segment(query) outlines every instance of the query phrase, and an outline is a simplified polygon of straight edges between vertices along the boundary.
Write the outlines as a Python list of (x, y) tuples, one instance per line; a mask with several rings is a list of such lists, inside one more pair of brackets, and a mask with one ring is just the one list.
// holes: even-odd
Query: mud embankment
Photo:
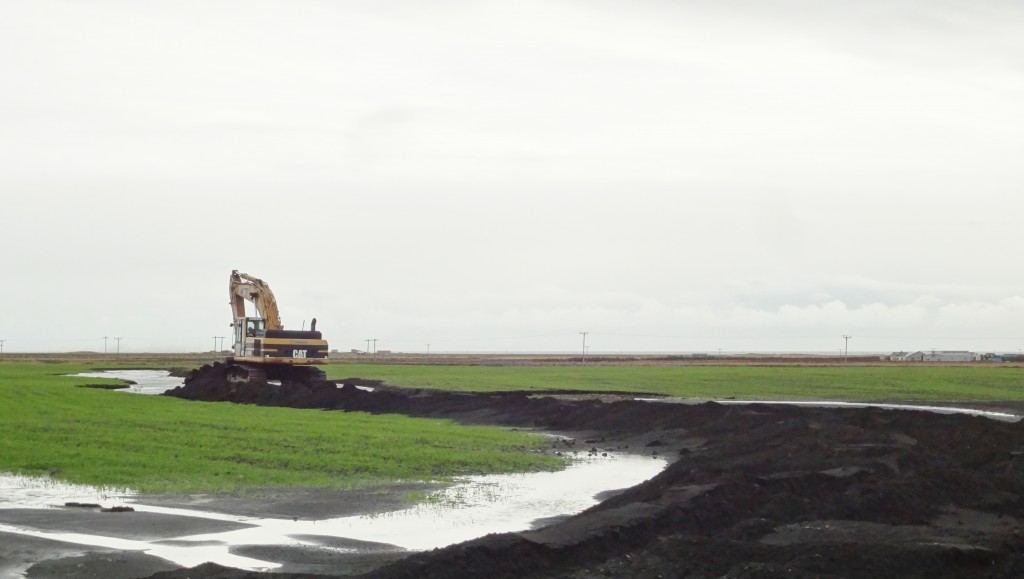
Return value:
[[(539, 428), (568, 433), (575, 439), (559, 443), (559, 449), (624, 448), (671, 457), (674, 462), (657, 477), (608, 499), (581, 514), (532, 531), (492, 535), (447, 548), (415, 554), (365, 575), (372, 578), (557, 577), (1020, 577), (1024, 575), (1024, 425), (974, 417), (891, 410), (669, 404), (629, 401), (570, 400), (522, 394), (468, 394), (376, 388), (373, 392), (330, 384), (271, 386), (255, 391), (231, 387), (214, 379), (191, 381), (173, 394), (187, 398), (450, 418), (465, 422)], [(253, 576), (210, 565), (153, 577)]]

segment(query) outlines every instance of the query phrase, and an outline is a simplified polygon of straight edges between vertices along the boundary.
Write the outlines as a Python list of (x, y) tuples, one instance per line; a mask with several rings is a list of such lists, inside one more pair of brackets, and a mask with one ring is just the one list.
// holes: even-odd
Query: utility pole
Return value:
[(368, 355), (370, 352), (370, 343), (371, 339), (366, 339), (366, 347), (365, 351)]
[(376, 342), (380, 339), (370, 339), (369, 341), (373, 342), (373, 354), (377, 353), (376, 352)]
[(108, 352), (107, 344), (108, 339), (108, 335), (103, 337), (104, 341), (104, 355), (106, 356)]
[(426, 345), (426, 353), (429, 357), (430, 349), (430, 345), (428, 342)]
[(119, 357), (120, 347), (120, 342), (122, 339), (122, 337), (115, 337), (112, 339), (115, 339), (117, 343), (116, 356)]
[(848, 360), (847, 361), (848, 355), (848, 340), (853, 336), (847, 335), (843, 335), (844, 341), (844, 354), (843, 356), (844, 360), (844, 364), (847, 364)]
[(220, 340), (220, 347), (218, 351), (222, 351), (223, 349), (223, 342), (226, 337), (221, 336), (217, 338)]
[(579, 332), (583, 337), (583, 351), (582, 362), (585, 363), (586, 349), (586, 338), (589, 332)]
[(4, 344), (6, 340), (4, 339), (0, 339), (0, 356), (4, 355), (3, 354), (3, 350)]
[(217, 350), (217, 341), (218, 337), (216, 336), (214, 336), (212, 337), (213, 341), (213, 351), (216, 352)]

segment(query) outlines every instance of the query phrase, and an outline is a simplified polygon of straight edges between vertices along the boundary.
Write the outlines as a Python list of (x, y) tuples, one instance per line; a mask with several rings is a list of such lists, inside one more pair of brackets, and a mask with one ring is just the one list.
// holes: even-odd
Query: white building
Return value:
[(902, 351), (891, 354), (890, 361), (911, 362), (971, 362), (981, 359), (978, 354), (967, 351), (944, 351), (932, 350), (928, 352), (918, 351), (911, 353)]
[(928, 362), (970, 362), (974, 358), (971, 352), (967, 351), (936, 351), (934, 350), (924, 355), (923, 361)]

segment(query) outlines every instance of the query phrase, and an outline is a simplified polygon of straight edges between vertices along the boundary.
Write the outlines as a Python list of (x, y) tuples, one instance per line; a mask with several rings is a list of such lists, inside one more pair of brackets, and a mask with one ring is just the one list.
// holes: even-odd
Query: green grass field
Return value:
[(393, 385), (468, 391), (541, 390), (557, 389), (651, 393), (683, 397), (756, 399), (817, 398), (863, 401), (899, 400), (963, 401), (1024, 400), (1024, 368), (995, 365), (987, 366), (852, 366), (846, 367), (748, 366), (466, 366), (336, 364), (325, 367), (330, 378), (358, 377), (383, 380)]
[[(131, 488), (144, 492), (236, 491), (251, 488), (291, 486), (349, 487), (398, 480), (435, 480), (468, 473), (528, 471), (561, 467), (560, 460), (533, 452), (543, 441), (542, 437), (496, 429), (460, 426), (447, 421), (187, 401), (76, 387), (103, 380), (63, 376), (91, 368), (85, 364), (0, 363), (0, 472), (53, 476), (70, 482)], [(332, 379), (355, 377), (381, 379), (394, 385), (470, 391), (555, 390), (626, 391), (698, 398), (892, 400), (957, 401), (1024, 400), (1024, 368), (1004, 366), (860, 366), (836, 367), (758, 366), (480, 366), (337, 364), (324, 367)]]
[(200, 403), (171, 398), (75, 387), (105, 381), (93, 378), (70, 378), (62, 375), (89, 370), (88, 366), (65, 364), (0, 363), (0, 472), (49, 476), (69, 482), (130, 488), (143, 492), (237, 491), (241, 489), (290, 486), (347, 487), (399, 480), (440, 480), (460, 474), (525, 471), (561, 468), (563, 461), (533, 452), (546, 441), (542, 436), (490, 428), (460, 426), (449, 421), (213, 403)]

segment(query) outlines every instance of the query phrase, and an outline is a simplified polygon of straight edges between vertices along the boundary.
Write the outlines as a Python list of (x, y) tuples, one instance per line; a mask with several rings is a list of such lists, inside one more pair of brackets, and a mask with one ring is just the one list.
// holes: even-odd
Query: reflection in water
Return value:
[[(574, 514), (597, 503), (595, 496), (603, 491), (633, 486), (660, 472), (667, 463), (664, 459), (610, 453), (605, 457), (592, 457), (576, 462), (563, 471), (538, 473), (464, 477), (452, 486), (429, 495), (423, 503), (408, 509), (373, 515), (354, 516), (310, 521), (236, 516), (198, 510), (152, 506), (136, 502), (130, 493), (111, 494), (117, 491), (56, 483), (48, 479), (7, 475), (0, 476), (0, 508), (44, 508), (63, 505), (67, 501), (131, 504), (136, 511), (243, 523), (248, 527), (229, 531), (197, 534), (150, 541), (77, 533), (48, 532), (0, 524), (0, 531), (85, 545), (140, 551), (169, 560), (183, 566), (193, 566), (209, 561), (232, 567), (254, 570), (277, 568), (277, 563), (236, 556), (229, 552), (231, 547), (245, 545), (308, 545), (312, 543), (294, 537), (306, 535), (343, 538), (391, 544), (414, 550), (430, 549), (472, 539), (491, 533), (527, 530), (535, 519)], [(338, 500), (345, 500), (342, 490)]]
[(156, 395), (184, 384), (183, 378), (173, 377), (167, 370), (109, 370), (110, 371), (80, 373), (72, 376), (78, 377), (107, 378), (120, 379), (135, 382), (118, 391), (133, 393)]
[(115, 506), (123, 504), (134, 495), (134, 491), (128, 489), (109, 487), (97, 487), (67, 483), (44, 477), (19, 476), (0, 472), (0, 509), (19, 508), (41, 508), (62, 507), (68, 502), (103, 504), (103, 506)]

